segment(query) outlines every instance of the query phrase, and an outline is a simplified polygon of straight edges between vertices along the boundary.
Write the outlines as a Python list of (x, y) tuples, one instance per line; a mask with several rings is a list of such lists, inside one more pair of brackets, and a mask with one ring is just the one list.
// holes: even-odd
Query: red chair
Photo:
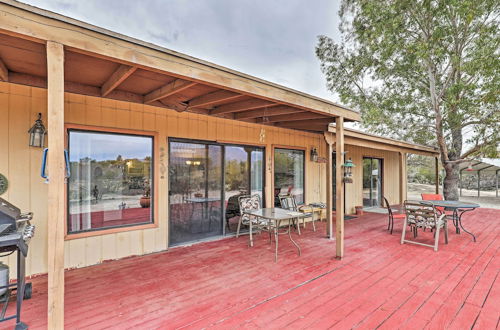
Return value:
[(394, 219), (404, 219), (406, 218), (406, 214), (404, 213), (393, 213), (393, 211), (387, 199), (388, 198), (383, 197), (385, 202), (386, 207), (388, 211), (388, 217), (389, 215), (388, 221), (389, 219), (387, 231), (388, 230), (390, 230), (390, 234), (392, 234), (393, 230), (394, 223)]
[[(422, 200), (444, 200), (443, 196), (440, 194), (421, 194)], [(436, 210), (441, 214), (446, 214), (445, 208), (443, 207), (436, 207)], [(449, 215), (448, 213), (447, 215)]]

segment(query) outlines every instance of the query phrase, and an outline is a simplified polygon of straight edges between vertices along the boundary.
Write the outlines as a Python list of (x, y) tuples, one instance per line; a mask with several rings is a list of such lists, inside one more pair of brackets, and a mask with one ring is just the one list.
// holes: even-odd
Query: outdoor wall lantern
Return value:
[(318, 153), (317, 148), (313, 147), (311, 150), (310, 154), (310, 158), (312, 162), (318, 162)]
[(41, 113), (38, 113), (38, 118), (35, 122), (33, 126), (29, 129), (28, 133), (30, 134), (29, 146), (34, 147), (44, 148), (46, 130), (41, 118)]
[(353, 182), (352, 173), (352, 168), (355, 167), (350, 157), (348, 160), (347, 159), (343, 165), (342, 165), (344, 169), (344, 176), (343, 181), (346, 183), (351, 183)]

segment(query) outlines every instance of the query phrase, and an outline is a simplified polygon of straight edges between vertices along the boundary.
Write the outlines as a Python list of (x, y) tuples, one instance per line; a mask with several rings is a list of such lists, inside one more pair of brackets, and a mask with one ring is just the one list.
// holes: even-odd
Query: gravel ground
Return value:
[[(490, 208), (500, 209), (500, 197), (496, 197), (495, 191), (481, 191), (481, 197), (477, 197), (477, 190), (472, 190), (462, 189), (462, 195), (460, 198), (461, 201), (464, 201), (478, 203), (481, 207)], [(408, 183), (408, 199), (415, 199), (420, 200), (421, 198), (420, 193), (434, 193), (434, 185), (419, 184), (413, 183)], [(439, 193), (442, 193), (441, 188)], [(500, 196), (500, 190), (499, 193)]]

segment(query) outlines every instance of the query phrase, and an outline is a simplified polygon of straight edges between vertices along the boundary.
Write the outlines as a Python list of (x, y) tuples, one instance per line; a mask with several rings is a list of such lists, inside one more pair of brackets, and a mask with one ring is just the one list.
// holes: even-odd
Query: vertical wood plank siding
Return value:
[[(167, 137), (172, 137), (262, 145), (266, 145), (266, 202), (272, 203), (272, 149), (274, 145), (306, 148), (306, 159), (305, 190), (306, 202), (326, 201), (326, 164), (310, 162), (310, 147), (317, 147), (321, 157), (326, 157), (326, 145), (323, 135), (236, 121), (188, 113), (181, 113), (139, 104), (66, 93), (65, 98), (65, 117), (66, 123), (103, 127), (152, 131), (157, 132), (160, 152), (165, 154), (164, 163), (168, 169)], [(2, 196), (25, 211), (34, 211), (35, 217), (36, 233), (30, 244), (30, 251), (27, 261), (27, 274), (47, 273), (47, 186), (39, 176), (42, 150), (28, 147), (28, 130), (33, 124), (39, 111), (47, 125), (47, 92), (43, 89), (0, 82), (0, 172), (9, 179), (10, 186), (7, 192)], [(159, 209), (155, 219), (158, 224), (157, 228), (128, 231), (65, 241), (65, 268), (88, 266), (109, 260), (167, 250), (168, 216), (168, 177), (166, 172), (163, 179), (156, 175), (159, 192), (155, 199)], [(355, 164), (353, 183), (346, 185), (346, 214), (354, 213), (354, 206), (362, 204), (362, 156), (384, 157), (384, 192), (391, 202), (397, 202), (399, 196), (398, 163), (398, 153), (346, 145), (345, 148)], [(15, 260), (11, 257), (1, 259), (13, 267)], [(265, 129), (265, 141), (260, 141), (261, 129)], [(11, 276), (15, 276), (15, 268), (11, 267)]]

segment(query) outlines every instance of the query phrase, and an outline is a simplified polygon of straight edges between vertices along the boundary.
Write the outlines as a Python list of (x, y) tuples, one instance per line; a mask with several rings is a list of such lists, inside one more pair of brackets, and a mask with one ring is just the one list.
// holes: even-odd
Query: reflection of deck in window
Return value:
[(152, 191), (150, 185), (152, 181), (151, 164), (153, 152), (153, 138), (148, 136), (129, 135), (91, 131), (69, 130), (69, 148), (72, 174), (68, 183), (69, 232), (85, 231), (127, 225), (150, 223), (152, 219), (151, 196), (147, 202), (142, 199)]

